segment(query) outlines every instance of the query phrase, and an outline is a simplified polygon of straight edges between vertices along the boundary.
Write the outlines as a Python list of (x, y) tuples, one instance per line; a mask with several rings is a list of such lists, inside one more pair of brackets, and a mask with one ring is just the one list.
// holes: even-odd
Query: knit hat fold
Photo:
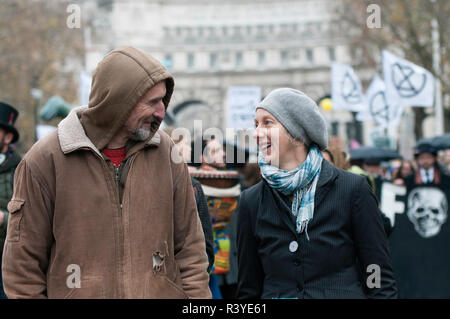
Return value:
[(299, 139), (309, 146), (313, 143), (317, 144), (320, 150), (326, 149), (328, 145), (328, 139), (327, 124), (316, 103), (301, 91), (290, 88), (280, 88), (270, 92), (256, 108), (260, 108), (265, 110), (272, 114), (286, 129), (293, 137)]

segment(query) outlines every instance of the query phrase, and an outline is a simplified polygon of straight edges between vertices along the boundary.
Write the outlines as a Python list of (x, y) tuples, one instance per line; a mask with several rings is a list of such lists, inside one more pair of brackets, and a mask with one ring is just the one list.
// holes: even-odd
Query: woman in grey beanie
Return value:
[(336, 168), (324, 160), (320, 151), (327, 147), (328, 136), (326, 123), (315, 102), (303, 93), (290, 87), (273, 90), (257, 107), (255, 117), (256, 137), (259, 150), (258, 162), (263, 178), (261, 182), (242, 192), (239, 203), (237, 240), (238, 254), (238, 298), (392, 298), (398, 295), (392, 268), (387, 239), (376, 200), (364, 178)]

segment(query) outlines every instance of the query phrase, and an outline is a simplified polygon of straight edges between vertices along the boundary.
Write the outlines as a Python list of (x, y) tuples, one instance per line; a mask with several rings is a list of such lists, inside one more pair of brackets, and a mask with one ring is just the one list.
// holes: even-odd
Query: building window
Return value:
[(331, 60), (332, 62), (335, 61), (335, 49), (333, 47), (329, 47), (331, 48), (328, 48), (330, 62)]
[(217, 68), (217, 54), (215, 53), (210, 53), (210, 67), (213, 69)]
[(204, 32), (204, 28), (200, 26), (199, 28), (198, 26), (198, 35), (199, 37), (203, 37)]
[(331, 135), (334, 136), (339, 136), (339, 122), (332, 122), (331, 125)]
[(187, 65), (188, 69), (193, 69), (194, 67), (195, 62), (194, 59), (194, 54), (190, 53), (188, 53), (187, 60)]
[(265, 52), (261, 51), (259, 52), (258, 53), (258, 65), (260, 66), (264, 66), (265, 64)]
[(289, 64), (288, 57), (288, 52), (285, 50), (284, 50), (280, 52), (280, 56), (281, 66), (287, 66)]
[(236, 63), (236, 68), (241, 68), (242, 66), (242, 52), (237, 52), (236, 54), (236, 58), (235, 65)]
[(225, 26), (223, 26), (222, 29), (223, 36), (227, 36), (228, 34), (228, 28)]
[(314, 59), (313, 50), (311, 49), (306, 49), (306, 54), (308, 63), (314, 63)]

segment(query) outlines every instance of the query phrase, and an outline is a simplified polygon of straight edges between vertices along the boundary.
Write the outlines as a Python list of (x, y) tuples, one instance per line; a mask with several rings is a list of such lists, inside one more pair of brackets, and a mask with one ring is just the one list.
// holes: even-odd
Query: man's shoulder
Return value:
[(41, 139), (36, 142), (26, 153), (22, 159), (28, 163), (40, 163), (44, 161), (47, 161), (56, 154), (62, 154), (61, 148), (59, 143), (58, 134), (56, 130), (48, 135)]

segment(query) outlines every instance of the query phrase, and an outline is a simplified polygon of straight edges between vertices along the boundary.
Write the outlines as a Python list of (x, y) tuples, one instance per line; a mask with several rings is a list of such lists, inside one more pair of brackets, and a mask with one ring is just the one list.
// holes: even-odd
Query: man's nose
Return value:
[(162, 120), (164, 119), (165, 113), (166, 111), (165, 106), (163, 102), (160, 102), (156, 107), (155, 111), (152, 115)]

